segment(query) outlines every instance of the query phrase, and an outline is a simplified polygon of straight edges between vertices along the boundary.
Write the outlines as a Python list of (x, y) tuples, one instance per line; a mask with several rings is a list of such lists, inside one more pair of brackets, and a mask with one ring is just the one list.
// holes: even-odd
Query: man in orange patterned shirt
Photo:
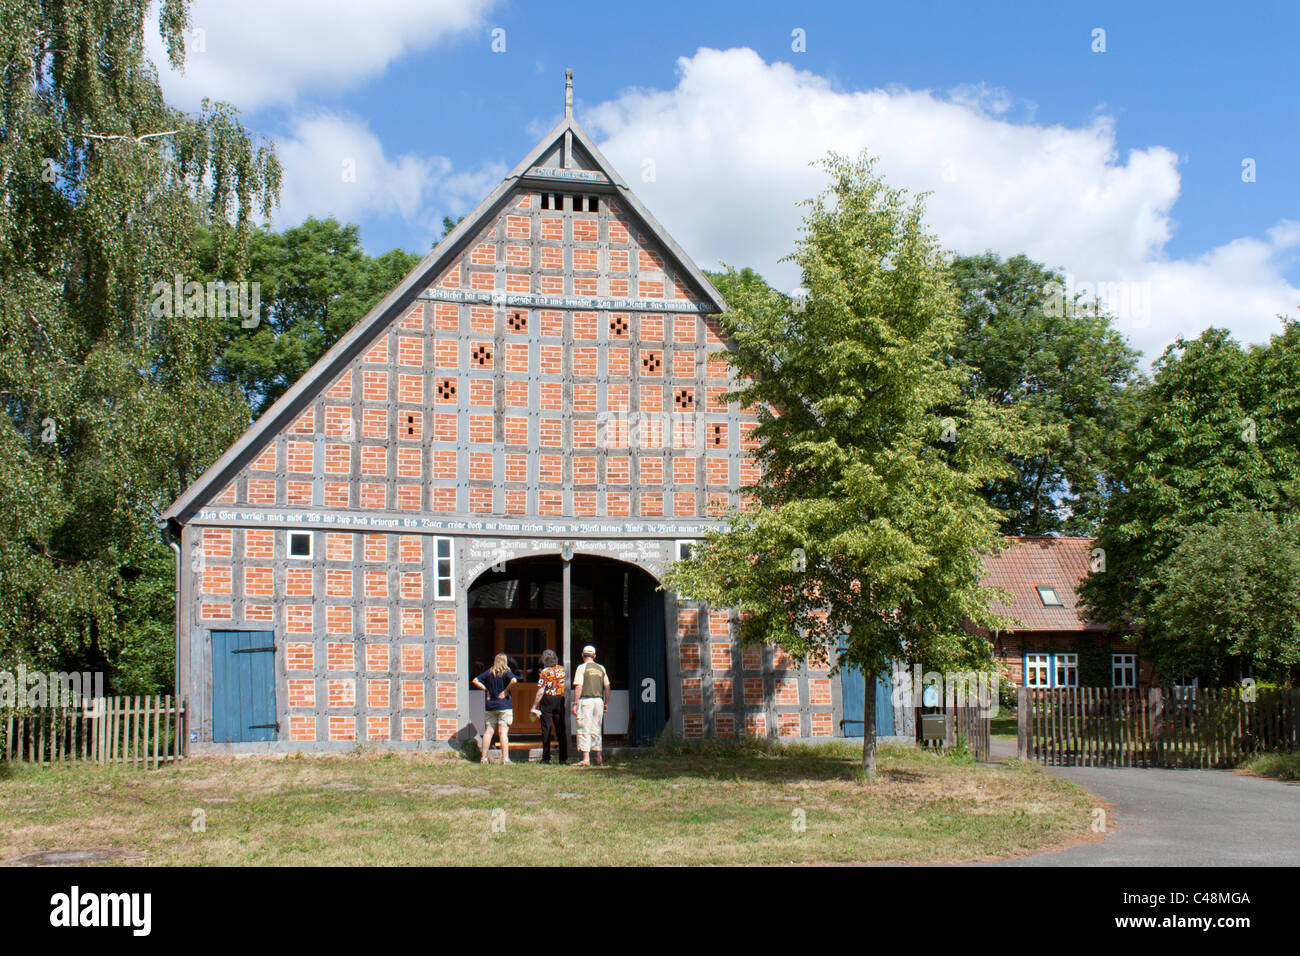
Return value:
[(532, 707), (532, 714), (540, 718), (542, 733), (542, 763), (551, 763), (551, 735), (557, 735), (559, 745), (559, 764), (566, 764), (568, 755), (568, 736), (564, 705), (565, 683), (565, 669), (559, 663), (554, 650), (546, 649), (541, 656), (542, 669), (539, 674), (538, 691)]

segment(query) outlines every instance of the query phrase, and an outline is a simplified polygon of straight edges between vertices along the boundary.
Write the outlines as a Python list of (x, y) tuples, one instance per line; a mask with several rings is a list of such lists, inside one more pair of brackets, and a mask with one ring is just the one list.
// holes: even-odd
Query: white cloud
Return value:
[[(947, 246), (964, 253), (1026, 254), (1088, 282), (1127, 283), (1139, 304), (1149, 294), (1150, 314), (1121, 315), (1118, 325), (1151, 360), (1177, 334), (1194, 335), (1210, 324), (1230, 327), (1242, 340), (1259, 341), (1276, 328), (1275, 314), (1295, 311), (1300, 294), (1284, 277), (1280, 260), (1300, 247), (1300, 224), (1282, 222), (1263, 239), (1241, 238), (1194, 258), (1169, 259), (1164, 250), (1175, 228), (1171, 212), (1181, 190), (1177, 155), (1160, 145), (1118, 155), (1113, 121), (1102, 115), (1079, 127), (1031, 125), (1006, 119), (1016, 102), (1010, 94), (981, 85), (957, 88), (946, 95), (910, 90), (840, 91), (825, 78), (782, 63), (765, 63), (753, 50), (702, 50), (678, 61), (679, 83), (669, 91), (631, 90), (579, 117), (592, 129), (605, 153), (667, 228), (706, 268), (722, 262), (756, 268), (782, 289), (793, 290), (799, 279), (794, 265), (777, 261), (791, 251), (801, 214), (795, 204), (825, 187), (822, 172), (808, 163), (831, 150), (854, 154), (865, 148), (880, 157), (880, 170), (890, 182), (915, 192), (930, 190), (928, 221)], [(641, 181), (645, 159), (654, 160), (655, 181)]]
[(236, 0), (195, 0), (191, 9), (191, 27), (184, 73), (171, 70), (156, 28), (156, 0), (148, 21), (146, 50), (160, 71), (160, 79), (169, 103), (194, 110), (203, 97), (227, 101), (247, 112), (270, 104), (292, 104), (303, 90), (337, 92), (383, 72), (389, 64), (409, 53), (485, 26), (484, 16), (496, 0)]
[(1014, 98), (1010, 92), (1000, 87), (992, 87), (982, 81), (977, 84), (965, 84), (954, 87), (948, 91), (948, 98), (952, 101), (976, 110), (1000, 116), (1009, 112), (1014, 104)]
[(276, 227), (293, 226), (309, 216), (334, 216), (344, 222), (355, 222), (368, 217), (397, 216), (431, 236), (440, 233), (439, 218), (442, 210), (460, 214), (473, 206), (503, 178), (507, 171), (501, 164), (490, 164), (473, 171), (454, 171), (450, 160), (443, 156), (388, 155), (378, 137), (360, 120), (345, 115), (323, 113), (294, 119), (290, 134), (277, 140), (277, 154), (284, 168), (281, 204), (274, 217)]

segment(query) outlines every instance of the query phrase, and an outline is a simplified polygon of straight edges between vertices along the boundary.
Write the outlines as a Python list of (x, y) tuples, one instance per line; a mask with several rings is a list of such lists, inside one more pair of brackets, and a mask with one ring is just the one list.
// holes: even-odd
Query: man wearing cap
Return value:
[(582, 650), (583, 663), (576, 668), (574, 674), (575, 701), (571, 709), (577, 720), (577, 745), (583, 757), (577, 766), (590, 766), (593, 751), (596, 765), (602, 765), (602, 727), (603, 717), (608, 708), (608, 698), (610, 683), (607, 672), (603, 666), (595, 662), (595, 647), (587, 644)]

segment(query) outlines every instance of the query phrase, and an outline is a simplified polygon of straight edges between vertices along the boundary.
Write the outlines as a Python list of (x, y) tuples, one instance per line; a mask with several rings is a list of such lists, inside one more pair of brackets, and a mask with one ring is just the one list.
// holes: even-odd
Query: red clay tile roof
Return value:
[[(1075, 592), (1089, 573), (1093, 538), (1012, 537), (1011, 546), (995, 555), (983, 557), (985, 572), (982, 584), (1003, 589), (1015, 597), (1011, 605), (994, 603), (990, 609), (996, 613), (1016, 619), (1022, 624), (1017, 630), (1042, 631), (1103, 631), (1104, 625), (1088, 622)], [(1045, 606), (1036, 588), (1040, 585), (1054, 588), (1063, 606)]]

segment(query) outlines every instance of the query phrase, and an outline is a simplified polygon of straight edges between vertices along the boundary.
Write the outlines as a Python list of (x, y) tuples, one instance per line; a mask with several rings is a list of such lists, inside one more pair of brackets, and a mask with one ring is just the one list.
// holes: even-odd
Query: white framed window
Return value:
[(1057, 653), (1055, 657), (1055, 687), (1078, 687), (1078, 653)]
[(692, 540), (679, 540), (675, 542), (676, 560), (688, 560), (691, 556), (693, 547), (696, 542)]
[(1111, 657), (1112, 663), (1112, 686), (1118, 688), (1133, 688), (1137, 686), (1136, 680), (1137, 674), (1136, 655), (1132, 653), (1113, 653)]
[(1051, 655), (1046, 653), (1027, 653), (1024, 657), (1024, 686), (1032, 688), (1050, 688), (1050, 661)]
[(455, 600), (454, 576), (453, 538), (440, 536), (434, 538), (434, 592), (435, 600)]
[(313, 555), (313, 533), (305, 531), (291, 531), (288, 535), (288, 540), (286, 550), (286, 557), (295, 560), (310, 560)]
[(1062, 601), (1056, 588), (1048, 585), (1038, 585), (1036, 589), (1041, 601), (1044, 606), (1055, 607), (1060, 607), (1064, 606), (1064, 602)]

